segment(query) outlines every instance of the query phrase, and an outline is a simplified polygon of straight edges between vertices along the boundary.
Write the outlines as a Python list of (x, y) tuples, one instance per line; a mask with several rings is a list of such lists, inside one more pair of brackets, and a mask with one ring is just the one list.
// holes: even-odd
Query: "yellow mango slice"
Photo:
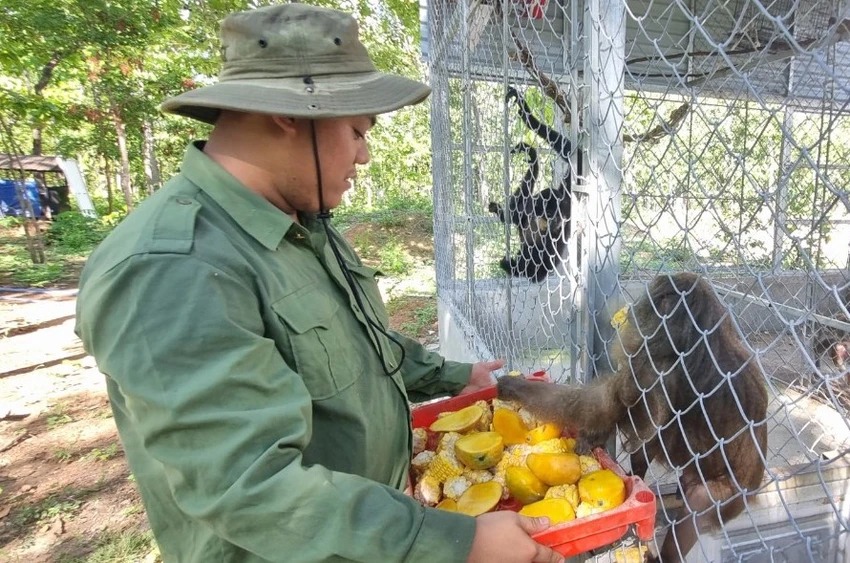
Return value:
[(446, 498), (437, 504), (436, 508), (447, 511), (453, 512), (457, 512), (457, 503), (454, 499)]
[(581, 467), (579, 456), (573, 453), (531, 453), (526, 459), (526, 464), (535, 476), (547, 485), (553, 486), (576, 483), (581, 476)]
[(496, 432), (478, 432), (460, 437), (455, 444), (455, 453), (458, 460), (464, 465), (472, 469), (487, 469), (497, 464), (502, 457), (504, 450), (504, 444), (502, 436)]
[(494, 431), (498, 433), (502, 436), (505, 445), (511, 445), (525, 443), (528, 430), (517, 412), (503, 408), (495, 408), (492, 423)]
[(473, 516), (477, 516), (493, 509), (501, 499), (503, 490), (501, 485), (493, 480), (488, 482), (477, 484), (470, 487), (457, 501), (457, 512)]
[(562, 433), (562, 428), (554, 423), (546, 423), (528, 431), (526, 438), (526, 442), (533, 445), (543, 441), (560, 437)]
[(551, 525), (555, 525), (575, 519), (576, 515), (573, 507), (570, 502), (562, 498), (552, 498), (535, 502), (527, 505), (522, 508), (519, 513), (527, 516), (534, 517), (545, 516), (549, 518)]
[(516, 466), (512, 467), (508, 467), (505, 474), (506, 485), (511, 495), (517, 500), (524, 505), (533, 503), (543, 499), (548, 489), (549, 488), (526, 467)]
[(480, 420), (484, 415), (483, 409), (479, 405), (475, 404), (446, 415), (439, 418), (430, 425), (429, 429), (433, 432), (464, 432), (473, 428)]
[(588, 504), (597, 509), (606, 510), (617, 507), (625, 501), (626, 495), (626, 489), (624, 481), (615, 473), (607, 468), (585, 474), (578, 482), (578, 490), (581, 501)]

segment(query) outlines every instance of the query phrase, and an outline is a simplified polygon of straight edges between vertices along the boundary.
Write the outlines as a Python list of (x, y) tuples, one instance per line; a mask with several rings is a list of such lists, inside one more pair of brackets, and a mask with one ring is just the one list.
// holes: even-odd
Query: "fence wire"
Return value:
[[(437, 294), (464, 347), (478, 357), (506, 357), (509, 368), (529, 372), (544, 369), (558, 382), (586, 382), (618, 367), (613, 350), (622, 344), (610, 322), (614, 312), (647, 296), (647, 286), (660, 275), (693, 271), (709, 282), (746, 349), (751, 352), (768, 394), (767, 415), (740, 427), (746, 433), (763, 424), (768, 428), (764, 481), (740, 514), (714, 532), (702, 532), (687, 561), (843, 561), (847, 552), (846, 454), (850, 445), (850, 311), (850, 8), (844, 3), (821, 0), (676, 0), (432, 0), (423, 6), (423, 50), (431, 72)], [(675, 489), (683, 467), (652, 463), (645, 477), (663, 496)], [(658, 542), (682, 513), (660, 502)], [(629, 458), (623, 449), (619, 458), (628, 468)], [(670, 333), (694, 327), (667, 326)], [(667, 424), (679, 424), (681, 411)]]

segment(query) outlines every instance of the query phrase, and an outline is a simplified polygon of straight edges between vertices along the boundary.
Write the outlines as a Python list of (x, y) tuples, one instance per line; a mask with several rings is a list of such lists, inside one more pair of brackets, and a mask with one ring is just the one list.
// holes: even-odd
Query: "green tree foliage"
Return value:
[[(92, 194), (106, 199), (107, 184), (118, 195), (121, 190), (113, 178), (122, 171), (122, 153), (126, 155), (133, 196), (138, 201), (156, 186), (149, 186), (145, 171), (143, 130), (146, 124), (152, 129), (157, 164), (164, 179), (176, 171), (186, 144), (192, 139), (205, 137), (209, 127), (191, 120), (159, 114), (157, 107), (166, 97), (216, 81), (220, 61), (217, 29), (221, 19), (232, 11), (276, 3), (266, 0), (4, 0), (0, 13), (0, 116), (15, 126), (12, 135), (1, 134), (0, 152), (31, 152), (37, 137), (41, 139), (43, 154), (59, 154), (80, 159)], [(360, 210), (412, 204), (428, 206), (430, 199), (429, 116), (427, 104), (383, 118), (371, 137), (373, 164), (361, 174), (358, 187), (346, 204)], [(418, 2), (409, 0), (317, 0), (319, 4), (351, 11), (361, 21), (361, 34), (379, 68), (423, 80), (424, 71), (419, 52)], [(122, 209), (120, 194), (111, 199), (111, 210)], [(121, 135), (126, 136), (126, 148), (121, 151)]]

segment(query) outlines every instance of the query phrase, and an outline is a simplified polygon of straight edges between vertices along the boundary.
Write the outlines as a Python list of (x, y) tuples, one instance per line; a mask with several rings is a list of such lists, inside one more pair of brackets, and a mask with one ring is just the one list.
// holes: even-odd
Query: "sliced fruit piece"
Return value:
[(474, 427), (481, 419), (484, 415), (483, 409), (479, 405), (475, 404), (470, 406), (448, 414), (439, 418), (430, 425), (429, 430), (436, 432), (464, 432)]
[(526, 464), (535, 476), (547, 485), (552, 486), (576, 483), (581, 476), (581, 467), (579, 456), (573, 453), (531, 453), (526, 459)]
[(627, 305), (618, 310), (611, 318), (611, 325), (614, 329), (618, 330), (628, 324), (628, 320), (629, 306)]
[(554, 498), (538, 501), (524, 506), (518, 513), (532, 517), (545, 516), (549, 518), (551, 525), (555, 525), (575, 519), (576, 515), (573, 507), (567, 499), (559, 498)]
[(522, 420), (518, 412), (504, 408), (495, 408), (492, 423), (494, 431), (500, 434), (503, 438), (505, 445), (511, 445), (525, 443), (526, 437), (528, 430)]
[(554, 423), (546, 423), (529, 430), (526, 436), (526, 442), (532, 445), (536, 444), (545, 440), (548, 440), (560, 437), (562, 433), (562, 428)]
[(455, 454), (462, 464), (472, 469), (487, 469), (497, 464), (503, 455), (504, 445), (502, 436), (496, 432), (477, 432), (459, 438), (455, 444)]
[(526, 467), (516, 467), (508, 467), (505, 474), (506, 485), (511, 495), (524, 505), (529, 504), (543, 499), (547, 491), (548, 487), (539, 479)]
[(473, 516), (477, 516), (493, 509), (501, 499), (503, 490), (501, 485), (494, 481), (472, 485), (457, 501), (457, 512)]
[(436, 508), (443, 510), (454, 512), (457, 512), (457, 503), (454, 499), (446, 498), (437, 504)]
[(607, 510), (617, 507), (625, 501), (626, 495), (626, 487), (622, 478), (608, 468), (585, 474), (579, 481), (577, 485), (580, 499), (583, 503), (587, 503), (596, 509)]

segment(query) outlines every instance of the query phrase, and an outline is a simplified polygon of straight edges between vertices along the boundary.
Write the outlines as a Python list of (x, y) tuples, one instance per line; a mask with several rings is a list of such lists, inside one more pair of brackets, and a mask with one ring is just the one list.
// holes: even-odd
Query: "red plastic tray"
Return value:
[[(532, 535), (536, 541), (551, 548), (566, 557), (589, 551), (593, 549), (614, 543), (626, 534), (630, 525), (634, 525), (636, 534), (641, 541), (653, 540), (656, 514), (656, 496), (639, 477), (626, 475), (623, 469), (600, 447), (592, 452), (602, 466), (617, 473), (625, 481), (627, 496), (625, 502), (616, 508), (554, 526)], [(436, 420), (439, 413), (461, 409), (480, 400), (490, 400), (497, 397), (497, 390), (495, 386), (479, 391), (417, 406), (412, 409), (412, 427), (428, 427)], [(519, 510), (520, 506), (503, 503), (499, 508)], [(530, 379), (546, 379), (545, 373), (537, 372)]]

